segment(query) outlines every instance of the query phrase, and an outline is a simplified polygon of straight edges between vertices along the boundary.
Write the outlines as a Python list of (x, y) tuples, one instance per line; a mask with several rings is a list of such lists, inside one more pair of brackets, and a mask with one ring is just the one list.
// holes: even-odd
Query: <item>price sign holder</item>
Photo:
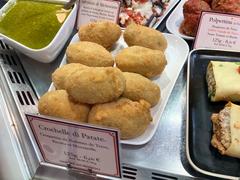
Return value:
[(109, 176), (117, 178), (121, 178), (121, 172), (119, 134), (119, 130), (99, 127), (87, 124), (80, 124), (74, 123), (60, 119), (40, 115), (26, 114), (26, 117), (28, 121), (34, 137), (45, 162), (66, 167), (70, 175), (71, 174), (80, 174), (97, 178), (99, 176)]
[(202, 48), (207, 49), (226, 50), (231, 51), (240, 51), (240, 15), (231, 14), (215, 12), (210, 12), (206, 11), (201, 13), (201, 17), (199, 23), (198, 29), (194, 44), (194, 49), (198, 49)]
[(89, 177), (94, 177), (92, 178), (96, 179), (98, 178), (97, 174), (92, 171), (92, 169), (89, 169), (85, 171), (86, 170), (80, 170), (72, 167), (71, 164), (67, 164), (68, 173), (71, 175), (71, 174), (75, 174), (80, 175), (78, 174), (83, 175)]

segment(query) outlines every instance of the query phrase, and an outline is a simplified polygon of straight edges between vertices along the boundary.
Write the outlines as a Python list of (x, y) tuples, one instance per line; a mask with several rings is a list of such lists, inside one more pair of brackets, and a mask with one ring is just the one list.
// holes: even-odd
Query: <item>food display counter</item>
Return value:
[[(43, 95), (49, 88), (51, 84), (51, 74), (60, 64), (65, 54), (65, 50), (71, 39), (76, 32), (76, 29), (72, 34), (62, 51), (55, 61), (46, 64), (35, 61), (10, 47), (1, 40), (0, 43), (0, 66), (1, 64), (0, 75), (1, 79), (0, 86), (0, 101), (1, 105), (0, 124), (1, 129), (0, 150), (0, 178), (3, 179), (62, 179), (104, 179), (103, 177), (95, 177), (91, 174), (83, 173), (67, 168), (57, 166), (44, 162), (36, 145), (33, 143), (32, 138), (27, 131), (26, 127), (26, 121), (22, 121), (25, 112), (38, 113), (37, 104), (39, 97)], [(147, 143), (143, 145), (121, 145), (121, 155), (122, 179), (131, 179), (144, 180), (148, 179), (161, 180), (167, 180), (208, 179), (217, 179), (199, 173), (192, 168), (187, 159), (186, 150), (186, 140), (187, 82), (187, 62), (185, 62), (182, 68), (171, 93), (158, 125), (157, 130), (152, 139)], [(168, 32), (166, 28), (166, 18), (157, 29), (163, 32)], [(189, 40), (188, 44), (191, 49), (192, 41)], [(109, 179), (109, 177), (104, 178)]]
[[(159, 124), (158, 130), (150, 142), (144, 145), (138, 146), (122, 145), (122, 158), (123, 178), (128, 179), (183, 179), (187, 179), (199, 175), (192, 170), (186, 160), (185, 147), (185, 126), (186, 106), (185, 108), (186, 100), (186, 64), (185, 64), (179, 76)], [(21, 59), (22, 67), (19, 63), (16, 72), (20, 71), (25, 72), (30, 81), (33, 86), (33, 92), (36, 92), (36, 96), (41, 96), (46, 91), (47, 91), (50, 85), (50, 74), (60, 62), (60, 60), (49, 64), (43, 64), (33, 61), (29, 58), (19, 53), (17, 58), (14, 60), (18, 61)], [(52, 171), (51, 168), (54, 169), (54, 167), (49, 168), (39, 167), (33, 167), (27, 166), (29, 171), (36, 177), (44, 179), (46, 177), (59, 179), (61, 176), (64, 180), (68, 175), (68, 171), (63, 171), (60, 176), (60, 170), (57, 174), (56, 169)], [(37, 158), (33, 151), (31, 154), (32, 158)], [(21, 116), (15, 115), (15, 121)], [(13, 109), (15, 104), (13, 98), (12, 100)], [(29, 144), (27, 145), (31, 147), (33, 145)], [(12, 98), (10, 94), (8, 98)], [(25, 140), (22, 141), (29, 141), (29, 139)], [(24, 71), (20, 69), (23, 67)], [(10, 112), (14, 111), (12, 108)], [(59, 58), (61, 60), (61, 54)], [(32, 67), (38, 67), (36, 69)], [(2, 81), (6, 81), (3, 78)], [(29, 154), (25, 155), (29, 157)]]
[[(195, 172), (190, 166), (187, 161), (185, 151), (185, 130), (186, 108), (186, 62), (179, 76), (172, 92), (161, 119), (156, 133), (151, 141), (144, 145), (138, 146), (122, 145), (121, 156), (123, 175), (123, 179), (190, 179), (194, 177), (203, 177), (203, 176)], [(26, 73), (26, 81), (28, 77), (32, 87), (32, 94), (39, 98), (45, 91), (47, 91), (51, 83), (50, 79), (50, 75), (59, 64), (64, 54), (60, 54), (59, 59), (49, 64), (44, 64), (34, 61), (19, 52), (17, 56), (13, 56), (18, 65), (14, 71), (19, 72)], [(68, 171), (66, 170), (55, 169), (54, 167), (38, 166), (38, 162), (32, 164), (32, 161), (37, 161), (37, 157), (30, 142), (25, 146), (29, 146), (32, 152), (25, 152), (26, 154), (21, 158), (31, 158), (31, 165), (25, 166), (31, 175), (37, 178), (64, 179), (73, 177), (77, 174), (70, 176)], [(11, 94), (6, 95), (5, 100), (10, 101), (12, 106), (8, 113), (12, 113), (16, 122), (21, 117), (17, 111), (16, 106)], [(9, 91), (8, 86), (2, 77), (3, 84), (8, 87), (2, 87), (4, 91)], [(12, 49), (9, 50), (6, 48), (1, 51), (15, 54)], [(22, 141), (29, 141), (28, 137), (23, 139), (19, 139)], [(15, 133), (11, 128), (10, 133)], [(24, 161), (19, 161), (20, 166)], [(1, 61), (5, 61), (6, 60), (1, 59)], [(4, 76), (2, 72), (1, 76)], [(24, 89), (26, 87), (20, 87)]]

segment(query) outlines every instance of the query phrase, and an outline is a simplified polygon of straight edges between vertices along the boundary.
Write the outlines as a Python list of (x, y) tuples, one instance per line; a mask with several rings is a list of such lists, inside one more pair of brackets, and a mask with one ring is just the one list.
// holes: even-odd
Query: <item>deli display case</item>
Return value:
[[(195, 174), (187, 162), (185, 151), (185, 143), (186, 93), (186, 64), (185, 64), (178, 78), (162, 116), (157, 130), (151, 141), (144, 145), (133, 146), (129, 145), (122, 145), (121, 151), (122, 163), (123, 179), (191, 179)], [(65, 168), (61, 168), (41, 162), (38, 152), (32, 144), (23, 124), (18, 120), (24, 118), (24, 113), (30, 109), (32, 113), (37, 112), (36, 104), (39, 96), (49, 89), (50, 83), (50, 74), (60, 62), (56, 61), (50, 64), (43, 64), (33, 61), (29, 58), (21, 54), (17, 54), (13, 49), (7, 48), (6, 44), (2, 43), (5, 48), (1, 50), (4, 57), (2, 59), (2, 90), (4, 92), (4, 100), (9, 104), (7, 109), (12, 116), (10, 119), (5, 119), (6, 123), (12, 122), (18, 128), (9, 128), (10, 132), (15, 134), (14, 138), (19, 144), (18, 150), (22, 151), (20, 163), (26, 162), (25, 167), (31, 177), (42, 179), (46, 178), (53, 179), (64, 179), (78, 177), (77, 173), (73, 174)], [(21, 57), (25, 61), (18, 61)], [(38, 67), (37, 70), (32, 67)], [(6, 58), (7, 54), (10, 58)]]
[[(51, 75), (56, 68), (60, 66), (65, 58), (65, 52), (68, 45), (73, 40), (77, 30), (74, 29), (65, 45), (60, 53), (54, 61), (48, 63), (44, 63), (36, 61), (23, 54), (19, 51), (12, 47), (2, 39), (0, 39), (0, 104), (1, 102), (0, 126), (2, 130), (2, 135), (0, 141), (1, 149), (0, 161), (1, 161), (0, 174), (1, 179), (75, 179), (115, 179), (107, 176), (97, 176), (90, 172), (82, 172), (70, 167), (65, 167), (45, 162), (32, 133), (26, 117), (25, 113), (38, 114), (37, 104), (39, 99), (44, 93), (48, 91), (51, 85)], [(164, 17), (157, 29), (165, 33), (170, 47), (166, 54), (171, 61), (169, 61), (169, 78), (172, 82), (164, 95), (164, 107), (158, 107), (161, 111), (154, 133), (150, 139), (146, 141), (120, 143), (120, 156), (121, 163), (122, 179), (131, 179), (144, 180), (148, 179), (159, 180), (166, 180), (209, 179), (217, 179), (221, 177), (231, 179), (239, 179), (239, 177), (229, 175), (225, 176), (211, 176), (205, 175), (191, 164), (187, 146), (188, 142), (187, 132), (189, 131), (187, 117), (188, 101), (187, 97), (188, 91), (187, 73), (188, 67), (187, 59), (192, 57), (187, 55), (192, 47), (192, 40), (188, 38), (186, 42), (178, 37), (173, 37), (166, 28), (166, 22), (174, 9), (180, 3), (178, 2), (171, 5), (171, 10), (168, 10), (168, 14)], [(6, 2), (0, 1), (0, 8)], [(212, 171), (212, 168), (205, 171)], [(6, 145), (8, 148), (1, 147)], [(240, 162), (237, 159), (236, 164)], [(235, 57), (238, 58), (237, 52)]]

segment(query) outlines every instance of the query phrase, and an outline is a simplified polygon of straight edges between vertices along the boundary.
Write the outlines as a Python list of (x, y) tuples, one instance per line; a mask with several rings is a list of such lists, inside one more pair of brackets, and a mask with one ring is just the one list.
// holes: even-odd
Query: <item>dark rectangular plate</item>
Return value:
[[(189, 99), (188, 106), (188, 127), (189, 137), (188, 141), (189, 145), (189, 149), (188, 149), (190, 157), (195, 166), (205, 171), (213, 173), (237, 177), (240, 177), (240, 159), (230, 157), (221, 155), (216, 149), (212, 147), (210, 142), (212, 135), (212, 124), (210, 118), (212, 113), (218, 113), (222, 109), (227, 102), (211, 102), (208, 96), (206, 78), (205, 79), (208, 62), (212, 60), (223, 61), (236, 61), (240, 62), (240, 52), (231, 52), (211, 50), (195, 50), (190, 54), (189, 59), (189, 90), (188, 95)], [(240, 83), (239, 81), (234, 83)]]

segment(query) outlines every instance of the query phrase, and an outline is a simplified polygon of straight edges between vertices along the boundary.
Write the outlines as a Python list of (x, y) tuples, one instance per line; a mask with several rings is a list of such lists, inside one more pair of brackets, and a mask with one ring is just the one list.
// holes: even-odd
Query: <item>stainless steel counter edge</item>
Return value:
[[(2, 70), (0, 74), (1, 78), (1, 90), (3, 98), (3, 101), (1, 101), (1, 109), (5, 116), (4, 117), (5, 124), (9, 132), (13, 147), (19, 163), (21, 169), (25, 178), (29, 179), (33, 176), (36, 169), (36, 165), (39, 163), (33, 163), (37, 161), (27, 160), (28, 154), (27, 156), (23, 149), (28, 148), (31, 148), (31, 146), (29, 147), (29, 145), (25, 145), (25, 147), (23, 147), (22, 140), (19, 130), (18, 126), (16, 124), (16, 119), (19, 119), (19, 116), (15, 116), (15, 113), (11, 106), (14, 104), (10, 102), (12, 101), (10, 97), (9, 90), (5, 90), (7, 86), (5, 80), (3, 80)], [(30, 162), (31, 161), (31, 165), (26, 162)]]
[[(4, 99), (4, 96), (2, 91), (0, 88), (0, 101), (1, 107), (0, 111), (1, 129), (1, 134), (2, 132), (1, 139), (1, 143), (2, 143), (4, 147), (0, 147), (1, 151), (1, 156), (4, 158), (1, 158), (1, 164), (5, 163), (4, 164), (4, 169), (1, 170), (1, 178), (14, 178), (18, 177), (19, 178), (21, 177), (25, 179), (29, 179), (32, 177), (31, 176), (28, 170), (27, 165), (25, 161), (25, 158), (21, 150), (21, 147), (19, 147), (19, 142), (16, 137), (16, 133), (15, 126), (11, 119), (11, 113), (9, 113), (8, 105)], [(7, 165), (10, 164), (10, 167)], [(12, 170), (10, 169), (15, 168)], [(1, 168), (3, 167), (2, 165)]]

